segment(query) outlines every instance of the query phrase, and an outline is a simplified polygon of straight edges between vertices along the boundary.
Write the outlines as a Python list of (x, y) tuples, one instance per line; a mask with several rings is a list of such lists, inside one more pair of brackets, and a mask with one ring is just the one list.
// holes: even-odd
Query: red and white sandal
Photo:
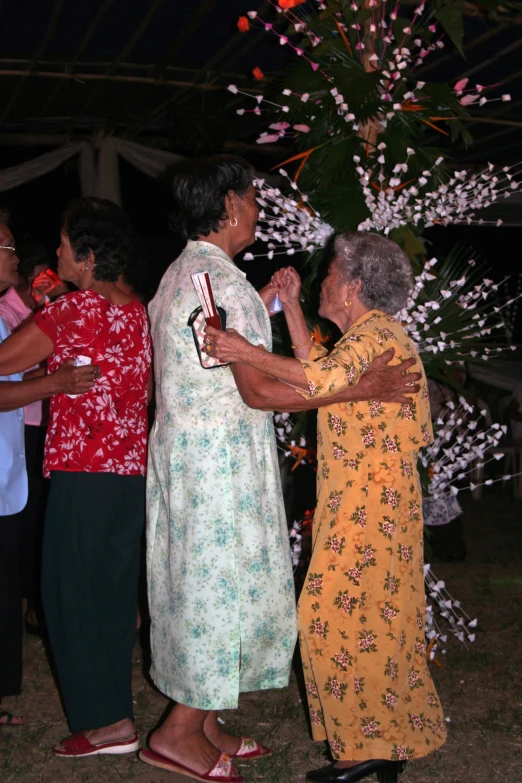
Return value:
[(255, 759), (272, 755), (271, 749), (262, 745), (258, 742), (256, 740), (244, 737), (241, 737), (241, 743), (238, 750), (236, 752), (232, 757), (244, 760)]
[(169, 771), (179, 773), (199, 781), (215, 783), (244, 783), (244, 778), (237, 771), (229, 755), (221, 753), (215, 764), (206, 772), (201, 774), (189, 768), (184, 765), (147, 748), (145, 748), (139, 751), (139, 758), (147, 764)]
[(64, 747), (57, 746), (52, 750), (57, 756), (64, 757), (80, 757), (105, 754), (118, 755), (135, 752), (139, 749), (139, 743), (137, 732), (128, 740), (111, 742), (93, 745), (87, 738), (83, 732), (78, 732), (71, 735), (60, 744)]

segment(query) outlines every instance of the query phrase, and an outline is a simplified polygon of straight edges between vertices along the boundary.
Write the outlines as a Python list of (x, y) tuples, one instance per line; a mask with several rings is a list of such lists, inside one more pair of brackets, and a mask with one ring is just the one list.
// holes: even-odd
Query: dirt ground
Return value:
[[(446, 668), (434, 667), (433, 672), (445, 711), (451, 722), (448, 743), (430, 757), (411, 763), (400, 781), (406, 783), (522, 783), (522, 500), (514, 501), (507, 487), (504, 492), (488, 492), (481, 501), (466, 501), (464, 522), (469, 554), (465, 563), (433, 565), (436, 576), (444, 579), (451, 593), (460, 600), (470, 615), (479, 619), (475, 643), (466, 649), (456, 641), (449, 641)], [(50, 748), (68, 733), (59, 697), (41, 640), (29, 637), (25, 641), (24, 691), (21, 697), (5, 700), (4, 707), (27, 717), (25, 729), (0, 729), (0, 781), (27, 783), (113, 783), (130, 780), (134, 783), (181, 783), (189, 779), (145, 766), (135, 755), (67, 760), (54, 757)], [(258, 738), (274, 749), (271, 759), (240, 765), (247, 783), (296, 783), (304, 780), (304, 771), (324, 765), (323, 747), (311, 741), (295, 675), (288, 689), (242, 696), (239, 711), (222, 714), (229, 730)], [(142, 741), (167, 708), (167, 700), (153, 689), (143, 674), (143, 651), (138, 643), (134, 652), (134, 693), (137, 724)]]

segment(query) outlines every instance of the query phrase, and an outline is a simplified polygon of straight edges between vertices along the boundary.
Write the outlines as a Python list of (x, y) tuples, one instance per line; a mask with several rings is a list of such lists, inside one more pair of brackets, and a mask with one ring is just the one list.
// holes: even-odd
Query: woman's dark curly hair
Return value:
[(62, 232), (69, 240), (77, 262), (85, 261), (92, 252), (94, 259), (93, 273), (96, 281), (115, 282), (121, 275), (125, 275), (126, 269), (133, 266), (141, 254), (141, 244), (137, 235), (124, 211), (114, 203), (108, 200), (91, 197), (86, 197), (74, 201), (64, 215), (62, 225)]
[(234, 191), (241, 199), (253, 182), (254, 170), (251, 164), (239, 156), (220, 154), (203, 157), (189, 161), (177, 169), (173, 185), (175, 204), (175, 210), (171, 218), (171, 227), (185, 238), (194, 240), (201, 236), (207, 236), (211, 232), (217, 232), (227, 216), (225, 198), (229, 191)]

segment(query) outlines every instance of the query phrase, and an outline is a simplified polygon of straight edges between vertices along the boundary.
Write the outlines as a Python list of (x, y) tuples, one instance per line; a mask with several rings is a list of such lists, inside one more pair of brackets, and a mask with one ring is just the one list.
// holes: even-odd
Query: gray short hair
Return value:
[(335, 256), (338, 260), (341, 279), (345, 282), (361, 281), (361, 288), (358, 295), (361, 301), (367, 308), (379, 310), (394, 315), (405, 306), (413, 286), (413, 275), (409, 259), (396, 243), (378, 234), (366, 232), (345, 232), (338, 235), (334, 242)]

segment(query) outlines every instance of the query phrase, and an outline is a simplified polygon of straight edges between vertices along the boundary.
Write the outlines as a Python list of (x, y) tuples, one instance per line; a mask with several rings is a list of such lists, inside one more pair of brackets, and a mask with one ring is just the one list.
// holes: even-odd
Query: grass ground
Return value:
[[(456, 642), (449, 641), (446, 669), (434, 667), (434, 676), (446, 713), (451, 719), (448, 743), (430, 757), (411, 764), (400, 780), (404, 783), (522, 783), (522, 501), (514, 501), (507, 492), (486, 494), (480, 502), (467, 501), (464, 522), (469, 551), (467, 562), (433, 567), (471, 616), (480, 618), (475, 643), (467, 650)], [(134, 756), (96, 757), (74, 761), (55, 758), (49, 749), (68, 733), (58, 694), (41, 641), (28, 637), (25, 641), (24, 695), (5, 701), (5, 707), (28, 717), (25, 729), (0, 729), (0, 782), (5, 783), (115, 783), (120, 780), (135, 783), (183, 783), (187, 778), (147, 767)], [(222, 714), (229, 730), (259, 738), (274, 749), (273, 757), (241, 766), (247, 783), (296, 783), (303, 780), (305, 770), (323, 765), (322, 748), (310, 741), (304, 710), (294, 675), (289, 689), (242, 696), (239, 711)], [(135, 645), (133, 685), (138, 729), (143, 740), (167, 707), (167, 700), (150, 686), (143, 673), (143, 658), (140, 646)]]

